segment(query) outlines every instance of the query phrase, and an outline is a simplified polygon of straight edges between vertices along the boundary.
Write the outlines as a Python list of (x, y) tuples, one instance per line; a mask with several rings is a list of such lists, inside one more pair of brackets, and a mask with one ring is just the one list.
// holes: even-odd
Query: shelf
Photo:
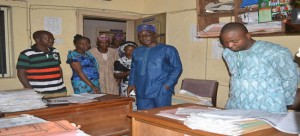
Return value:
[[(240, 8), (240, 6), (242, 2), (242, 0), (233, 0), (234, 2), (234, 6), (233, 10), (227, 11), (220, 11), (211, 13), (207, 12), (206, 13), (205, 7), (207, 4), (212, 2), (217, 3), (220, 1), (218, 0), (197, 0), (197, 6), (198, 22), (197, 27), (198, 25), (198, 33), (201, 33), (198, 35), (202, 37), (200, 38), (216, 38), (219, 36), (219, 32), (215, 32), (205, 35), (203, 31), (207, 27), (212, 24), (216, 24), (220, 22), (219, 19), (222, 17), (234, 17), (234, 20), (232, 21), (240, 22), (241, 20), (239, 17), (239, 15), (244, 13), (251, 12), (257, 12), (258, 10), (258, 6), (253, 6), (249, 9), (250, 8)], [(285, 26), (283, 25), (282, 24), (281, 31), (280, 30), (277, 32), (268, 32), (262, 31), (250, 33), (253, 34), (251, 35), (256, 37), (265, 36), (277, 36), (292, 35), (296, 35), (296, 33), (286, 33), (285, 30)]]
[(233, 11), (222, 11), (218, 12), (208, 13), (208, 12), (197, 15), (200, 17), (212, 16), (221, 17), (234, 16), (234, 15)]
[[(231, 10), (229, 11), (222, 11), (210, 12), (206, 12), (199, 14), (198, 13), (198, 17), (204, 17), (208, 16), (223, 17), (233, 16), (235, 15), (235, 11)], [(236, 10), (237, 14), (242, 14), (248, 12), (256, 12), (258, 11), (257, 7), (252, 8), (251, 10), (243, 8)]]
[[(251, 33), (252, 37), (262, 37), (277, 36), (285, 36), (290, 35), (288, 36), (296, 35), (300, 35), (296, 33), (277, 32), (251, 32), (250, 35)], [(218, 35), (201, 35), (195, 36), (198, 38), (217, 38), (219, 37), (219, 33)]]

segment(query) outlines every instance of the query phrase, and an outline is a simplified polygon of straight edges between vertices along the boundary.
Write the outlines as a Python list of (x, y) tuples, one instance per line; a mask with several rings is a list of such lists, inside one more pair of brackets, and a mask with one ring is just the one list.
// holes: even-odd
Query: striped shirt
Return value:
[(16, 68), (19, 69), (25, 69), (26, 71), (27, 78), (32, 88), (39, 92), (47, 93), (66, 92), (66, 88), (63, 81), (62, 76), (60, 65), (61, 64), (60, 57), (58, 50), (54, 48), (50, 47), (48, 53), (45, 53), (36, 48), (36, 45), (32, 45), (30, 49), (27, 49), (21, 52), (19, 56)]

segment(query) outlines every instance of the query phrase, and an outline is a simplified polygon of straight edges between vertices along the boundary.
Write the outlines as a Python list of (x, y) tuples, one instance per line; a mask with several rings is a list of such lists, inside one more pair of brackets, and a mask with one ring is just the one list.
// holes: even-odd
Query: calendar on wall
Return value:
[(258, 4), (259, 12), (259, 22), (265, 22), (276, 21), (280, 21), (284, 19), (291, 18), (292, 7), (291, 2), (292, 4), (292, 0), (259, 0)]

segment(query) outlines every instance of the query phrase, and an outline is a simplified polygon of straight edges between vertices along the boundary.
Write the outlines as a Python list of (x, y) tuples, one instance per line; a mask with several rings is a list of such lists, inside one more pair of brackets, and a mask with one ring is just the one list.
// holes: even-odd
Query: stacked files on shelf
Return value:
[[(274, 22), (256, 23), (251, 23), (245, 24), (246, 27), (251, 34), (257, 34), (272, 33), (281, 32), (282, 28), (282, 26), (281, 21), (272, 21)], [(220, 23), (212, 24), (208, 26), (202, 31), (198, 32), (197, 35), (199, 37), (218, 37), (222, 28), (226, 23), (222, 23), (222, 22)]]
[(43, 108), (47, 107), (45, 103), (42, 100), (42, 96), (32, 89), (21, 89), (17, 90), (13, 90), (1, 91), (0, 94), (0, 111), (3, 112), (14, 112), (27, 110)]

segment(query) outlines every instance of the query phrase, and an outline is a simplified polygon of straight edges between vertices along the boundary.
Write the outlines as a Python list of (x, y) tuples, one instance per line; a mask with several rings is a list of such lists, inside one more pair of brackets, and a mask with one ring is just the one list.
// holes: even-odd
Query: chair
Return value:
[(298, 88), (296, 94), (295, 99), (293, 105), (289, 106), (288, 109), (291, 110), (300, 111), (300, 88)]
[(213, 107), (214, 106), (215, 108), (216, 106), (217, 93), (218, 87), (218, 82), (215, 80), (210, 80), (194, 79), (186, 78), (182, 80), (181, 89), (188, 91), (202, 97), (206, 97), (211, 98)]

